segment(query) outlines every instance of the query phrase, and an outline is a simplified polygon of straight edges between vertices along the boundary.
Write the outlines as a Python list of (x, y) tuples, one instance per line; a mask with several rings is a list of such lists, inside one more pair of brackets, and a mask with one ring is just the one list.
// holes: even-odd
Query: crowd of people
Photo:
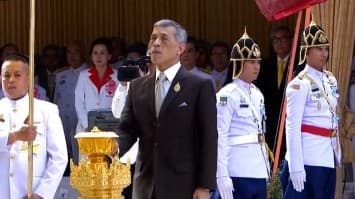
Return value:
[[(281, 179), (284, 198), (334, 198), (335, 186), (335, 166), (340, 163), (341, 155), (338, 130), (337, 102), (339, 97), (336, 78), (325, 68), (329, 55), (329, 43), (326, 33), (319, 25), (312, 23), (303, 31), (300, 50), (300, 61), (292, 72), (295, 78), (288, 84), (285, 80), (289, 72), (290, 56), (293, 33), (287, 26), (277, 26), (271, 32), (272, 56), (263, 59), (259, 45), (245, 31), (232, 47), (227, 42), (219, 41), (212, 44), (189, 36), (183, 26), (172, 20), (163, 19), (154, 23), (148, 46), (139, 41), (127, 46), (122, 38), (97, 38), (91, 44), (87, 60), (85, 47), (81, 41), (72, 41), (64, 48), (53, 45), (46, 46), (36, 61), (34, 96), (39, 100), (35, 100), (35, 126), (27, 125), (28, 109), (28, 58), (20, 54), (18, 47), (14, 44), (5, 44), (1, 49), (1, 66), (0, 117), (0, 162), (7, 167), (0, 172), (0, 181), (6, 183), (0, 189), (6, 198), (25, 198), (27, 188), (21, 177), (26, 176), (25, 141), (34, 141), (36, 146), (34, 193), (31, 198), (52, 198), (63, 174), (69, 175), (68, 157), (78, 163), (78, 147), (73, 135), (79, 132), (89, 131), (88, 114), (91, 110), (102, 109), (111, 110), (114, 116), (120, 119), (119, 154), (129, 153), (136, 159), (133, 180), (133, 188), (125, 197), (137, 199), (173, 198), (216, 199), (267, 199), (267, 182), (271, 178), (268, 145), (274, 147), (283, 99), (287, 97), (286, 137), (280, 159), (285, 157)], [(150, 60), (140, 63), (148, 55)]]

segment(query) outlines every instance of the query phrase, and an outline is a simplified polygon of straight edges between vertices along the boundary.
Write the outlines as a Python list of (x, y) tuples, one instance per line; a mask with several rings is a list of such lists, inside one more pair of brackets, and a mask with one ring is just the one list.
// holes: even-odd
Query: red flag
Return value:
[(255, 0), (262, 14), (270, 21), (275, 21), (291, 15), (311, 6), (315, 4), (317, 4), (327, 1), (325, 0)]

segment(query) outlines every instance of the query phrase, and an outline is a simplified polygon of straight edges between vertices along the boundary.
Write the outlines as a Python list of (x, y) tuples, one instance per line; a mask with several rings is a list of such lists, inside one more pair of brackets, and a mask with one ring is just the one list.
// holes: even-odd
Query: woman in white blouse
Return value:
[(106, 109), (110, 110), (114, 93), (118, 84), (117, 75), (117, 71), (108, 65), (108, 61), (110, 60), (111, 56), (111, 45), (109, 40), (105, 38), (97, 38), (91, 45), (90, 52), (93, 66), (85, 70), (81, 71), (78, 80), (75, 90), (75, 106), (78, 118), (78, 122), (76, 131), (79, 132), (88, 131), (88, 112), (95, 109)]

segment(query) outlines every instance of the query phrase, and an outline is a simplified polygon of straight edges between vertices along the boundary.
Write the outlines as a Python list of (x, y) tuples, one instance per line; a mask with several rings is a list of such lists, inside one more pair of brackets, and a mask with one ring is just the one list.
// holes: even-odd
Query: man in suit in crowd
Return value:
[[(264, 95), (265, 99), (265, 106), (267, 118), (266, 123), (267, 132), (266, 135), (266, 141), (269, 146), (272, 147), (274, 146), (275, 137), (277, 136), (279, 119), (281, 110), (285, 87), (285, 82), (287, 77), (287, 73), (289, 65), (290, 54), (292, 42), (292, 38), (293, 34), (289, 28), (285, 26), (278, 26), (271, 31), (271, 40), (274, 53), (271, 57), (261, 61), (261, 66), (260, 73), (257, 80), (256, 85), (261, 90)], [(281, 153), (284, 154), (284, 146)]]
[(194, 38), (190, 36), (187, 39), (185, 51), (182, 54), (180, 58), (181, 63), (184, 67), (184, 68), (192, 73), (202, 77), (210, 79), (213, 83), (214, 85), (213, 77), (208, 74), (207, 74), (199, 69), (196, 65), (197, 60), (199, 55), (199, 53), (197, 49), (197, 40)]
[[(131, 81), (126, 103), (121, 115), (120, 129), (128, 135), (120, 135), (120, 143), (133, 144), (139, 137), (139, 146), (133, 185), (133, 199), (179, 199), (183, 198), (208, 199), (210, 190), (215, 189), (216, 183), (217, 136), (216, 121), (216, 102), (213, 85), (209, 79), (194, 75), (183, 68), (180, 63), (180, 56), (185, 49), (186, 37), (186, 31), (177, 22), (167, 19), (163, 19), (154, 24), (149, 44), (149, 52), (152, 63), (156, 68), (156, 72)], [(121, 146), (120, 150), (125, 151), (128, 149)]]
[(212, 45), (211, 54), (211, 61), (213, 65), (213, 69), (210, 74), (214, 81), (215, 88), (217, 93), (223, 86), (224, 86), (232, 81), (231, 75), (227, 73), (229, 73), (229, 68), (228, 68), (230, 56), (230, 49), (229, 45), (225, 42), (221, 41), (217, 41)]

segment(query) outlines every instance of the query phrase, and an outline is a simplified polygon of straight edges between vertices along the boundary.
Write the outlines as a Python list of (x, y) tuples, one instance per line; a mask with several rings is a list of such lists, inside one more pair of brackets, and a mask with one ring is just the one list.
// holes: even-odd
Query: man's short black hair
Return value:
[(273, 28), (272, 27), (271, 34), (271, 39), (273, 39), (273, 36), (274, 38), (276, 32), (282, 31), (286, 33), (287, 34), (287, 38), (292, 39), (293, 35), (293, 33), (289, 27), (284, 25), (279, 25), (277, 26)]
[(212, 56), (212, 51), (215, 47), (221, 47), (225, 48), (227, 55), (230, 55), (230, 48), (228, 44), (229, 43), (227, 43), (223, 41), (216, 41), (216, 42), (212, 44), (212, 46), (210, 50), (211, 50), (210, 54), (211, 53)]
[(29, 58), (27, 56), (20, 54), (11, 54), (13, 55), (9, 55), (3, 58), (5, 59), (3, 60), (4, 62), (7, 61), (20, 61), (26, 64), (29, 64)]
[(197, 39), (195, 37), (189, 36), (187, 38), (187, 42), (185, 43), (191, 43), (197, 52), (198, 46)]

